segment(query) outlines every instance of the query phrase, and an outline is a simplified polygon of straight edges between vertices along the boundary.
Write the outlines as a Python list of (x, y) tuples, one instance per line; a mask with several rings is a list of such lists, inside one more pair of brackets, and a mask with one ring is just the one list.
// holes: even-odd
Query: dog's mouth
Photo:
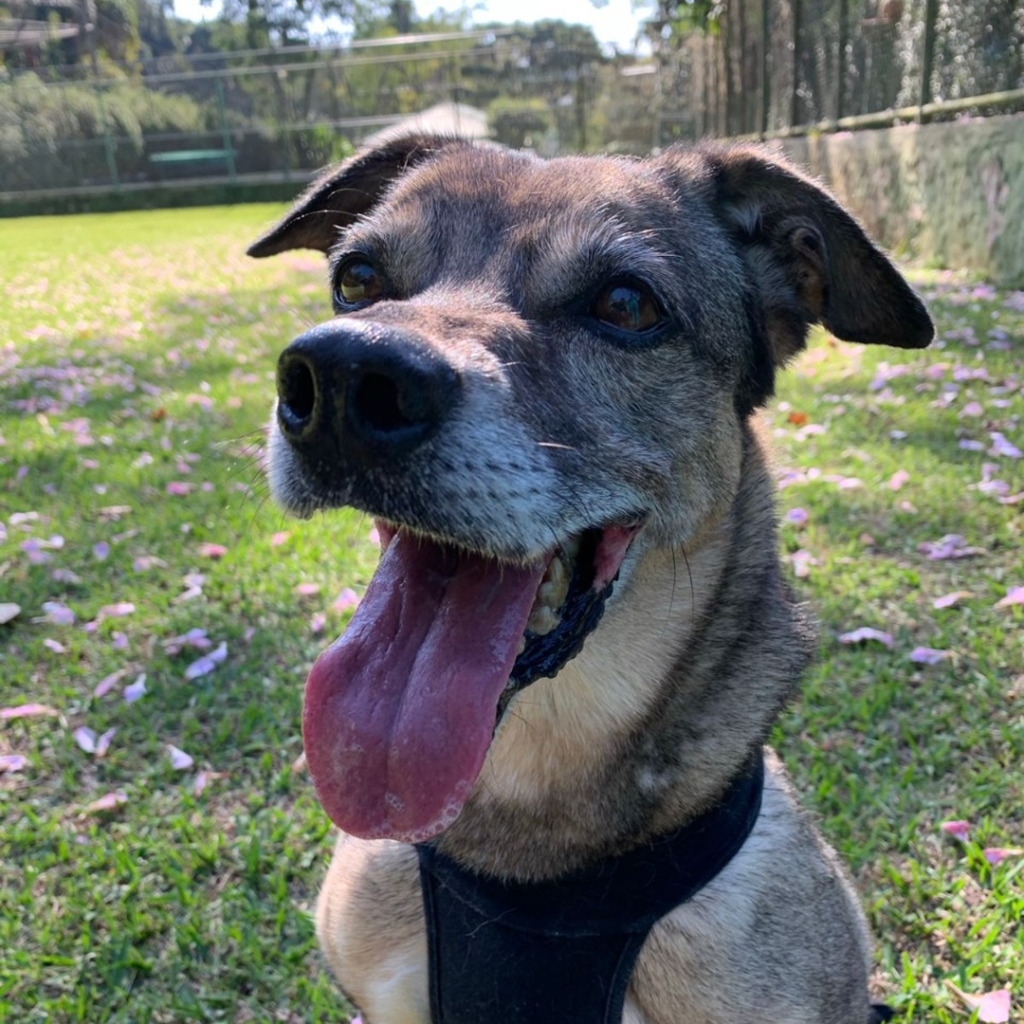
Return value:
[(514, 693), (538, 679), (555, 675), (580, 651), (587, 636), (596, 628), (628, 549), (640, 526), (639, 522), (592, 529), (556, 545), (546, 556), (522, 566), (381, 523), (382, 553), (380, 564), (345, 634), (317, 659), (306, 685), (303, 728), (307, 760), (319, 799), (332, 820), (345, 832), (366, 839), (390, 838), (408, 842), (426, 842), (456, 820), (483, 766), (496, 727)]

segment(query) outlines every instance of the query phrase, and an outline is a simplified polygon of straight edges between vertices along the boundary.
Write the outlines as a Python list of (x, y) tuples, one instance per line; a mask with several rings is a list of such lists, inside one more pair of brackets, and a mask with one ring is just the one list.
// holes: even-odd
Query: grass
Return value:
[[(56, 712), (0, 721), (0, 755), (22, 755), (24, 767), (0, 775), (0, 1021), (34, 1022), (344, 1021), (349, 1010), (323, 972), (308, 914), (330, 853), (331, 833), (298, 761), (301, 681), (315, 655), (348, 614), (330, 609), (340, 589), (365, 587), (375, 561), (366, 520), (348, 513), (303, 523), (286, 520), (266, 499), (258, 458), (272, 390), (274, 357), (297, 327), (328, 315), (321, 268), (311, 253), (253, 263), (241, 251), (277, 210), (257, 206), (3, 222), (0, 236), (0, 601), (22, 608), (0, 631), (0, 708), (38, 702)], [(1024, 847), (1024, 607), (993, 607), (1024, 579), (1021, 505), (997, 500), (1024, 491), (1022, 460), (961, 447), (961, 440), (991, 447), (993, 430), (1024, 447), (1024, 295), (1009, 297), (933, 271), (918, 278), (940, 323), (941, 343), (925, 354), (870, 349), (819, 340), (788, 376), (768, 417), (777, 437), (779, 467), (805, 474), (781, 492), (783, 509), (804, 509), (806, 523), (784, 522), (782, 551), (810, 569), (797, 583), (821, 618), (821, 657), (775, 738), (811, 808), (851, 868), (878, 939), (877, 985), (904, 1021), (971, 1022), (947, 980), (969, 993), (1014, 989), (1013, 1022), (1024, 1022), (1024, 856), (989, 864), (982, 849)], [(167, 642), (198, 628), (227, 655), (208, 672), (187, 680), (187, 667), (207, 651)], [(983, 551), (967, 559), (929, 560), (917, 547), (955, 532)], [(864, 625), (890, 632), (894, 643), (841, 644), (838, 635)], [(117, 729), (103, 757), (82, 750), (74, 733)], [(972, 822), (967, 842), (957, 842), (939, 828), (949, 818)], [(950, 652), (935, 666), (909, 660), (917, 645)], [(938, 610), (932, 600), (957, 589), (972, 595)], [(122, 694), (144, 673), (145, 694), (130, 704)], [(57, 625), (51, 601), (72, 610), (75, 624)], [(176, 769), (168, 744), (189, 753), (195, 764)], [(107, 812), (90, 807), (109, 794), (120, 794)], [(898, 491), (889, 482), (901, 469), (910, 476)]]

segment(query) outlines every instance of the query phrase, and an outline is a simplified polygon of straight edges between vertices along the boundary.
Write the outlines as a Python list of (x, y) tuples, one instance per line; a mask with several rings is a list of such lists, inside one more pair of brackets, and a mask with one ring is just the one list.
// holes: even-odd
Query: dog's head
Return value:
[(538, 677), (556, 675), (597, 626), (617, 576), (627, 576), (645, 550), (688, 544), (729, 505), (738, 487), (744, 420), (772, 394), (775, 371), (803, 347), (810, 324), (821, 323), (842, 339), (920, 348), (933, 336), (928, 314), (900, 276), (836, 202), (811, 181), (755, 148), (672, 150), (646, 161), (573, 157), (550, 161), (444, 138), (410, 137), (362, 153), (316, 182), (284, 219), (249, 249), (255, 257), (307, 246), (329, 257), (334, 318), (302, 334), (281, 354), (270, 446), (270, 480), (277, 499), (299, 514), (348, 505), (377, 517), (384, 548), (381, 564), (345, 637), (318, 660), (307, 687), (304, 727), (310, 767), (324, 806), (344, 831), (422, 841), (450, 825), (470, 793), (488, 751), (495, 724), (514, 693)]

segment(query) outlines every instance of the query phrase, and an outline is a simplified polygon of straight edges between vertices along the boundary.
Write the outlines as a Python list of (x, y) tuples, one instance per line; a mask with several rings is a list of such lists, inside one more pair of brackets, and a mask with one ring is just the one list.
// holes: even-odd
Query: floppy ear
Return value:
[(780, 366), (804, 347), (808, 324), (821, 323), (835, 336), (849, 341), (909, 348), (926, 347), (935, 333), (927, 310), (886, 256), (873, 245), (857, 222), (819, 184), (757, 146), (704, 150), (712, 171), (715, 211), (733, 236), (749, 268), (757, 289), (773, 363)]
[(468, 141), (452, 137), (413, 133), (362, 151), (343, 163), (326, 171), (301, 195), (294, 206), (277, 225), (265, 233), (247, 249), (247, 255), (260, 258), (299, 248), (315, 249), (326, 253), (336, 241), (339, 229), (348, 226), (377, 203), (388, 186), (408, 169), (446, 148), (471, 145)]

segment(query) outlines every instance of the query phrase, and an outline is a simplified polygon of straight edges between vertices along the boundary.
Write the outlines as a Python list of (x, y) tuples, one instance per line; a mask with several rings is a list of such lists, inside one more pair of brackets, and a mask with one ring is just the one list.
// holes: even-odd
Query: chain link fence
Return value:
[(702, 24), (672, 25), (684, 3), (649, 23), (654, 54), (644, 59), (603, 54), (588, 33), (539, 36), (507, 30), (441, 34), (365, 43), (344, 49), (298, 48), (168, 57), (129, 69), (105, 68), (99, 76), (84, 65), (0, 73), (0, 199), (45, 195), (83, 195), (207, 183), (251, 183), (302, 180), (375, 134), (419, 113), (430, 127), (492, 137), (510, 146), (530, 146), (545, 154), (593, 149), (640, 153), (678, 139), (780, 135), (926, 119), (1024, 110), (1024, 0), (731, 0)]

